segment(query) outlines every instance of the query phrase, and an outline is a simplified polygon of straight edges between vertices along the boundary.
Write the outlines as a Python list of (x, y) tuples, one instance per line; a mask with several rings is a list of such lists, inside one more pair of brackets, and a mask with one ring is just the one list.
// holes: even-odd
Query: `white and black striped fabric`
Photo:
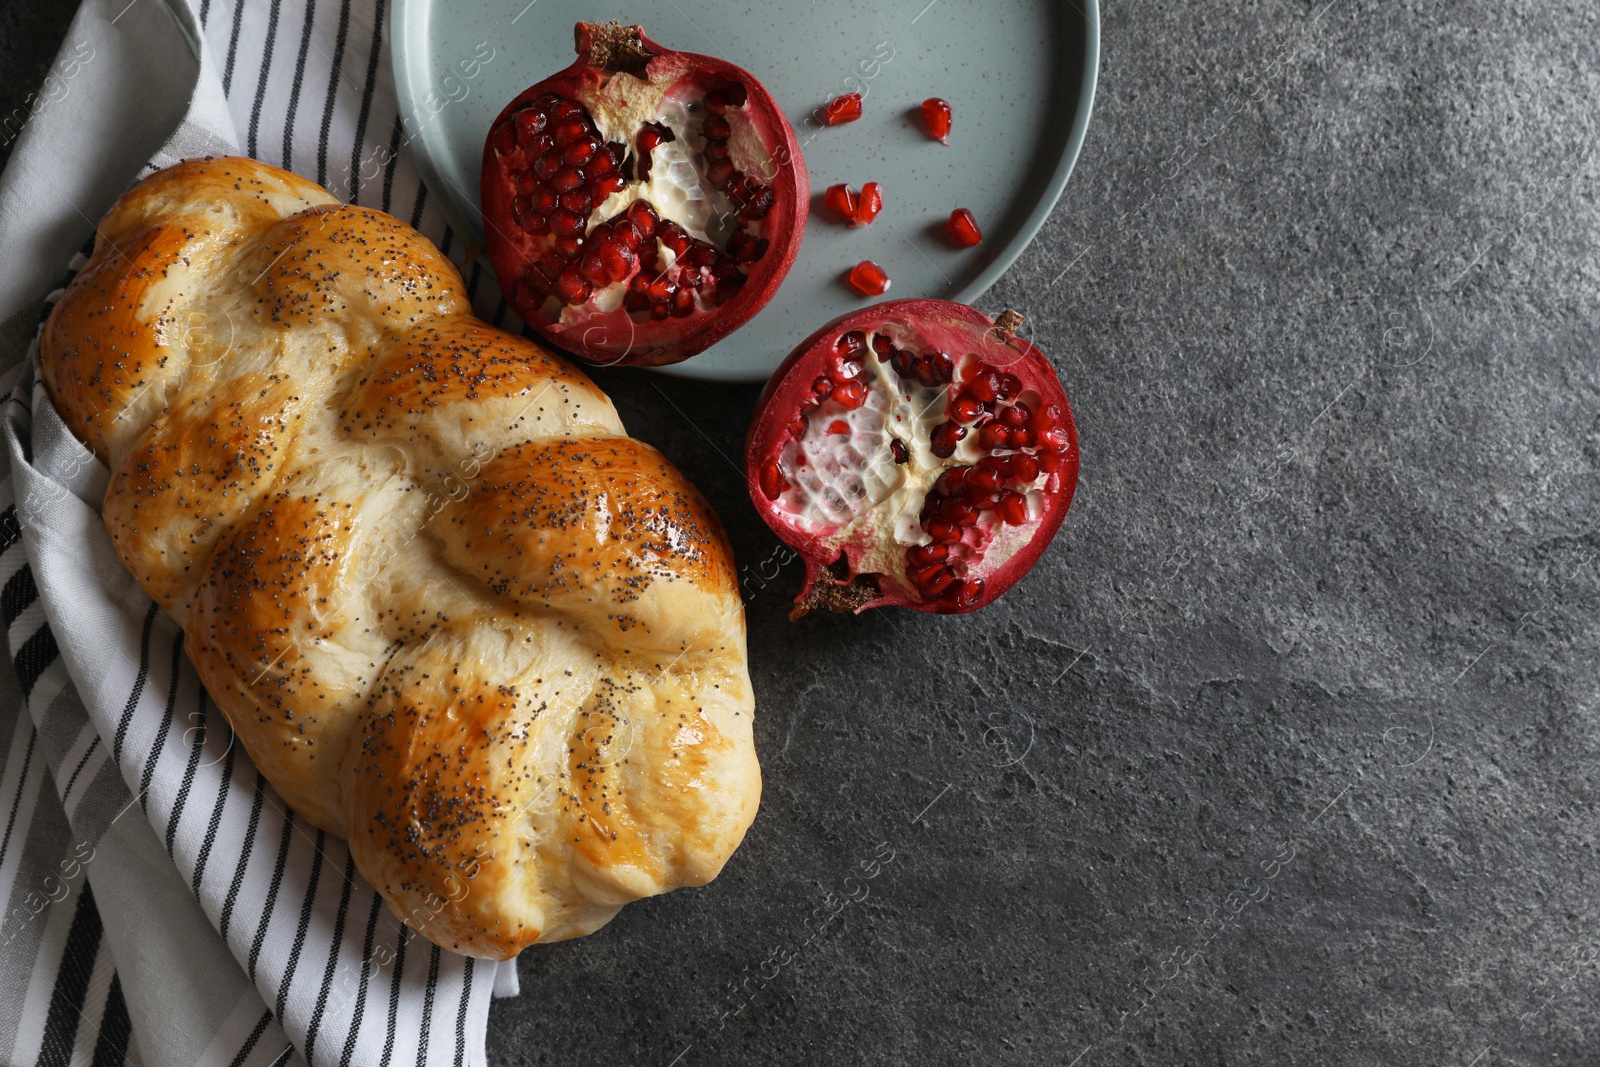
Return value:
[[(456, 957), (409, 933), (354, 870), (344, 844), (293, 815), (240, 751), (183, 654), (183, 634), (145, 597), (117, 560), (97, 514), (108, 474), (65, 428), (35, 379), (39, 294), (18, 294), (37, 272), (0, 283), (0, 310), (32, 305), (26, 332), (12, 314), (0, 329), (0, 463), (0, 608), (12, 670), (0, 669), (0, 1062), (18, 1067), (369, 1065), (481, 1065), (490, 996), (516, 993), (516, 967)], [(80, 242), (117, 188), (89, 203), (80, 168), (136, 169), (92, 154), (101, 142), (82, 136), (107, 85), (137, 95), (145, 76), (155, 97), (192, 75), (187, 106), (140, 174), (193, 155), (244, 152), (314, 179), (345, 199), (391, 211), (419, 228), (462, 264), (480, 314), (503, 322), (508, 316), (490, 275), (464, 258), (405, 151), (387, 54), (384, 0), (85, 0), (61, 55), (90, 59), (72, 93), (25, 126), (0, 187), (0, 256), (17, 257), (19, 243)], [(152, 61), (152, 41), (171, 58)]]

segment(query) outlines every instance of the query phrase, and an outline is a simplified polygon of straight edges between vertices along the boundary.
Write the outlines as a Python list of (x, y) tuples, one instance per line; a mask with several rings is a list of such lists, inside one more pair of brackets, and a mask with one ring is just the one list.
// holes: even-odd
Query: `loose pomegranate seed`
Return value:
[(842, 220), (848, 223), (852, 228), (870, 224), (881, 211), (883, 202), (880, 183), (867, 182), (859, 194), (845, 184), (831, 186), (824, 193), (824, 204)]
[(857, 196), (846, 183), (828, 187), (824, 194), (824, 204), (844, 221), (853, 224), (858, 202)]
[(827, 432), (832, 435), (847, 435), (851, 432), (848, 423), (841, 419), (836, 419), (829, 424)]
[(974, 246), (981, 242), (982, 234), (974, 217), (970, 211), (963, 207), (952, 212), (946, 225), (947, 232), (954, 242), (964, 247)]
[(947, 145), (952, 123), (952, 109), (948, 102), (939, 98), (930, 98), (921, 105), (922, 114), (930, 137), (938, 140)]
[(834, 98), (823, 108), (822, 117), (826, 125), (835, 126), (859, 120), (863, 112), (862, 96), (858, 93), (849, 93)]
[(885, 271), (877, 264), (869, 260), (863, 260), (849, 272), (849, 281), (862, 295), (873, 296), (881, 295), (889, 289), (891, 282)]
[(902, 441), (897, 438), (891, 438), (890, 443), (890, 448), (893, 459), (898, 464), (903, 464), (908, 462), (910, 457), (908, 448)]
[(852, 227), (869, 225), (881, 211), (883, 204), (880, 184), (876, 182), (867, 182), (862, 189), (854, 215), (851, 221)]

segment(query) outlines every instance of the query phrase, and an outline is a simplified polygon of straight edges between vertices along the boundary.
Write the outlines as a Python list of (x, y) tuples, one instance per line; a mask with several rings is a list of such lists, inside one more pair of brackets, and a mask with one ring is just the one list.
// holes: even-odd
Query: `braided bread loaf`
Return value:
[(102, 515), (121, 558), (146, 591), (186, 630), (186, 647), (210, 694), (263, 774), (302, 817), (348, 839), (357, 866), (405, 921), (441, 946), (489, 959), (598, 929), (629, 900), (714, 878), (754, 818), (759, 792), (742, 610), (726, 538), (707, 502), (654, 448), (628, 438), (610, 402), (582, 373), (542, 348), (473, 319), (457, 269), (423, 237), (391, 216), (338, 202), (317, 185), (249, 159), (186, 161), (142, 180), (103, 219), (92, 258), (48, 319), (40, 346), (44, 380), (65, 422), (113, 471)]

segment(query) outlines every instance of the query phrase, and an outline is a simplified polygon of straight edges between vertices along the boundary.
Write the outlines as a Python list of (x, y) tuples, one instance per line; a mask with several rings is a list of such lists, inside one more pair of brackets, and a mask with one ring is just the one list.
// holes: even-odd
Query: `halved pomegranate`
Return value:
[(661, 48), (636, 26), (577, 24), (574, 65), (522, 92), (496, 117), (484, 147), (481, 198), (489, 255), (509, 303), (529, 325), (562, 348), (596, 363), (649, 365), (675, 363), (702, 351), (744, 323), (770, 300), (799, 250), (809, 204), (809, 180), (794, 131), (767, 91), (747, 71), (717, 58)]
[(1053, 368), (1038, 350), (1015, 334), (1023, 318), (1010, 310), (993, 320), (971, 307), (935, 299), (885, 302), (838, 318), (802, 343), (773, 376), (762, 395), (748, 439), (745, 462), (750, 497), (769, 526), (806, 559), (807, 576), (791, 618), (820, 607), (852, 612), (890, 604), (925, 612), (962, 613), (988, 604), (1023, 576), (1047, 547), (1065, 516), (1076, 486), (1079, 456), (1071, 408)]

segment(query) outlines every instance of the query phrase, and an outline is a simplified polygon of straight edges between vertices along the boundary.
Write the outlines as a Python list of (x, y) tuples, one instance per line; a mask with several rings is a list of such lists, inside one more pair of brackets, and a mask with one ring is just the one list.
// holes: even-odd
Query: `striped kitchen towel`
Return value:
[[(15, 150), (0, 183), (0, 367), (10, 367), (0, 386), (0, 605), (13, 671), (0, 668), (0, 1062), (20, 1065), (368, 1065), (483, 1064), (489, 996), (516, 993), (515, 961), (497, 965), (453, 955), (410, 933), (355, 872), (343, 843), (294, 816), (241, 752), (184, 655), (182, 632), (157, 610), (120, 565), (97, 515), (108, 473), (67, 431), (36, 379), (40, 299), (118, 193), (140, 174), (189, 156), (241, 151), (313, 178), (347, 200), (381, 208), (410, 221), (460, 262), (462, 253), (405, 150), (388, 58), (384, 0), (85, 0), (47, 82), (22, 122), (0, 117)], [(481, 315), (507, 318), (492, 279), (476, 263), (463, 267)]]

